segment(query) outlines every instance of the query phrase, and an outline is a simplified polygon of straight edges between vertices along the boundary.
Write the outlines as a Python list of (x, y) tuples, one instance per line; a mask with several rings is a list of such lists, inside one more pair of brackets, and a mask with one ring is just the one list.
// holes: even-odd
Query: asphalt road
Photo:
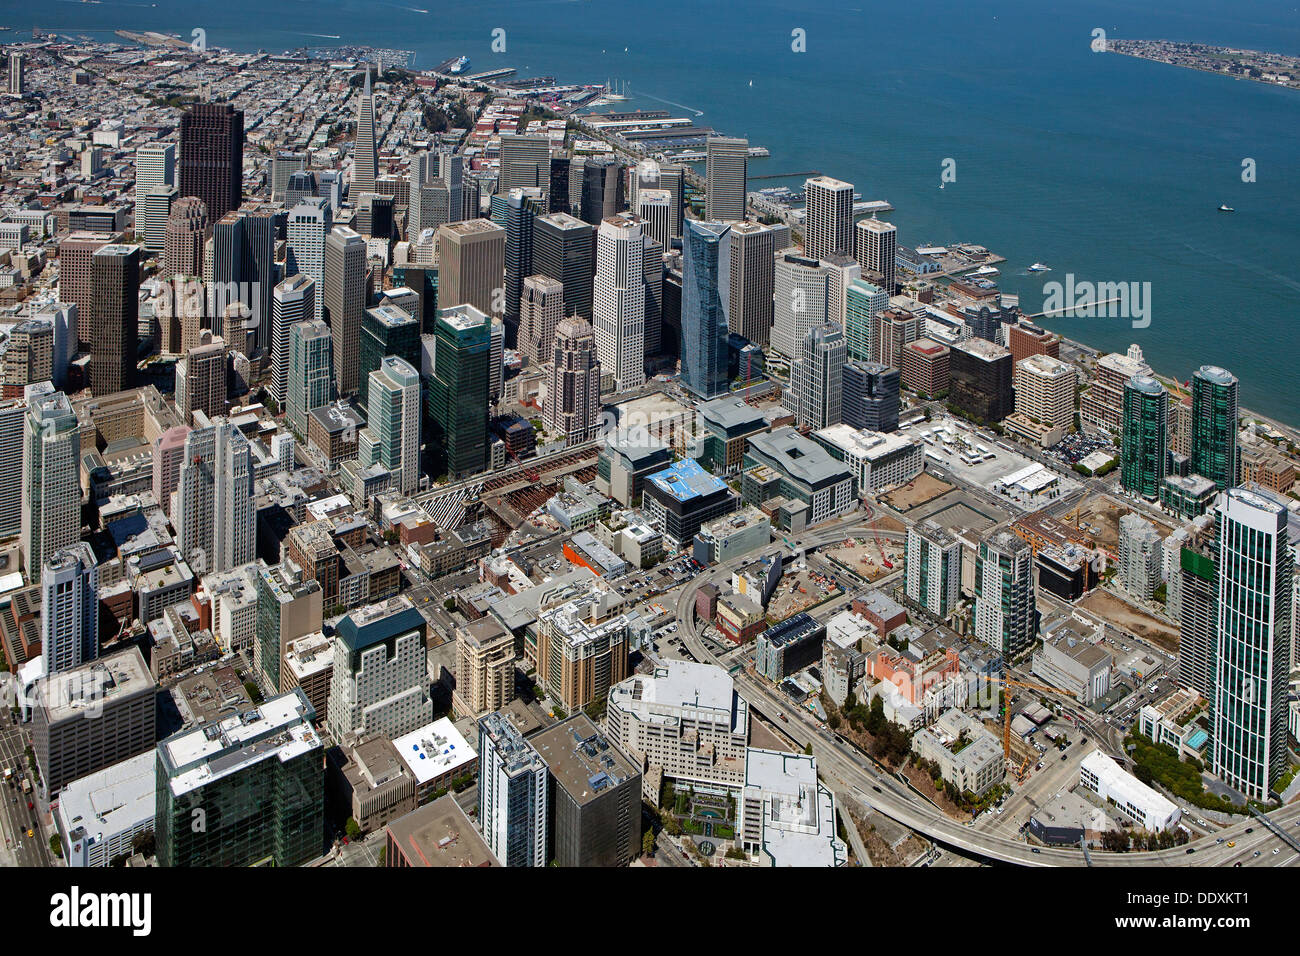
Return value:
[[(0, 785), (0, 803), (4, 807), (0, 817), (0, 825), (6, 844), (7, 851), (18, 866), (39, 867), (51, 865), (51, 854), (37, 815), (40, 808), (34, 788), (32, 795), (24, 795), (16, 780), (21, 775), (30, 776), (30, 769), (25, 754), (26, 741), (20, 729), (13, 724), (10, 712), (0, 713), (0, 766), (13, 771), (14, 786)], [(36, 810), (29, 811), (26, 804), (29, 800), (36, 803)], [(34, 836), (30, 838), (26, 836), (28, 828), (33, 831)]]
[[(844, 744), (809, 715), (778, 697), (772, 686), (741, 671), (734, 675), (737, 687), (753, 711), (782, 722), (782, 730), (801, 745), (811, 744), (822, 775), (842, 788), (848, 788), (873, 809), (940, 844), (977, 856), (1025, 866), (1081, 866), (1087, 864), (1078, 850), (1031, 847), (1017, 839), (981, 832), (955, 821), (904, 787), (893, 777), (877, 770), (861, 752)], [(1118, 854), (1090, 851), (1093, 866), (1207, 866), (1231, 866), (1236, 862), (1271, 860), (1274, 865), (1285, 865), (1300, 857), (1300, 853), (1264, 828), (1259, 821), (1238, 822), (1220, 832), (1225, 842), (1159, 851)], [(693, 656), (701, 662), (719, 663), (701, 640), (694, 612), (694, 594), (705, 582), (721, 580), (738, 562), (730, 562), (692, 580), (679, 594), (676, 609), (680, 635)], [(843, 521), (801, 536), (793, 541), (796, 547), (815, 547), (838, 539), (862, 518), (852, 515)], [(1300, 803), (1276, 811), (1270, 816), (1278, 826), (1300, 830)], [(762, 552), (781, 550), (779, 544)], [(1237, 845), (1227, 848), (1229, 839)], [(903, 537), (896, 533), (881, 536)]]

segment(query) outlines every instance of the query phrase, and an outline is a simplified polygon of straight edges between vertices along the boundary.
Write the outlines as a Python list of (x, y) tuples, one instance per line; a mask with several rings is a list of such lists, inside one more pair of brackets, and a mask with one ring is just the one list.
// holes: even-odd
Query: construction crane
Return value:
[(863, 502), (867, 512), (868, 526), (873, 536), (875, 543), (880, 554), (881, 562), (884, 568), (892, 570), (895, 565), (887, 559), (883, 545), (876, 524), (875, 511), (869, 503)]
[[(986, 682), (1000, 684), (1003, 688), (1010, 687), (1019, 687), (1052, 693), (1064, 694), (1072, 697), (1074, 692), (1050, 685), (994, 677), (982, 675)], [(1003, 731), (1003, 741), (1004, 757), (1009, 767), (1011, 764), (1011, 702), (1008, 697), (1004, 700)], [(1022, 778), (1029, 766), (1027, 758), (1016, 772), (1018, 778)]]

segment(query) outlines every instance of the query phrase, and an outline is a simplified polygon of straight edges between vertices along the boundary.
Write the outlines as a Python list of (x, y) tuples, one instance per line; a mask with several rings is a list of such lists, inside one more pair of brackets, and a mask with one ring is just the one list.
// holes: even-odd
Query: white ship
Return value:
[(468, 71), (470, 64), (470, 60), (468, 56), (462, 55), (455, 61), (449, 69), (449, 73), (453, 75), (460, 75)]
[(1028, 272), (1040, 272), (1051, 271), (1050, 267), (1040, 262), (1035, 262), (1028, 267)]

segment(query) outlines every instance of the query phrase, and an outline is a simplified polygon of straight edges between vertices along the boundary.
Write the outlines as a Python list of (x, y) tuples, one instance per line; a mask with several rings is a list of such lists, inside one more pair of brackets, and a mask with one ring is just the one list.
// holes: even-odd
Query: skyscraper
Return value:
[(887, 433), (898, 430), (900, 399), (900, 371), (879, 363), (848, 360), (843, 369), (843, 392), (842, 409), (843, 421), (855, 428)]
[(488, 465), (487, 429), (489, 394), (490, 318), (470, 304), (440, 309), (435, 329), (435, 362), (428, 397), (430, 425), (429, 443), (435, 476), (444, 473), (454, 479), (482, 472)]
[(414, 494), (419, 488), (420, 407), (421, 385), (418, 371), (401, 357), (390, 355), (383, 357), (379, 368), (369, 373), (367, 416), (367, 424), (358, 437), (358, 456), (363, 465), (380, 464), (392, 474), (394, 489), (404, 494)]
[(23, 526), (24, 496), (23, 475), (24, 453), (24, 430), (27, 414), (27, 405), (23, 397), (0, 401), (0, 537), (6, 538), (21, 535)]
[(673, 225), (672, 206), (672, 195), (670, 191), (656, 188), (638, 188), (635, 211), (645, 224), (645, 231), (648, 236), (658, 242), (662, 249), (670, 249)]
[(12, 96), (22, 96), (25, 91), (25, 55), (17, 52), (11, 52), (8, 56), (8, 74), (7, 91)]
[(685, 387), (700, 398), (711, 399), (728, 392), (727, 357), (727, 337), (729, 329), (727, 306), (731, 288), (731, 226), (726, 223), (689, 220), (684, 225), (683, 258), (681, 380)]
[(816, 176), (805, 182), (806, 212), (804, 244), (805, 252), (810, 258), (827, 259), (834, 253), (853, 255), (853, 185), (828, 176)]
[(842, 422), (843, 374), (846, 357), (846, 350), (842, 330), (833, 322), (811, 329), (805, 337), (801, 358), (791, 365), (791, 383), (795, 396), (798, 424), (817, 431)]
[(244, 113), (229, 103), (198, 103), (181, 115), (179, 137), (179, 189), (181, 197), (195, 196), (204, 201), (211, 222), (220, 221), (226, 214), (240, 205), (243, 171)]
[(506, 229), (486, 219), (471, 219), (440, 226), (437, 233), (439, 261), (439, 304), (444, 307), (468, 305), (487, 315), (500, 315), (504, 307), (504, 273)]
[(400, 595), (353, 611), (338, 622), (334, 644), (334, 659), (326, 725), (332, 737), (338, 742), (379, 734), (392, 739), (415, 731), (433, 720), (427, 673), (427, 623), (408, 597)]
[(478, 720), (479, 791), (477, 820), (489, 849), (504, 867), (541, 867), (547, 864), (546, 856), (548, 804), (548, 771), (545, 762), (508, 719), (500, 713), (491, 713)]
[(1239, 474), (1238, 429), (1238, 379), (1220, 367), (1206, 365), (1199, 368), (1192, 376), (1191, 471), (1213, 480), (1220, 490), (1236, 486)]
[(553, 338), (553, 348), (543, 420), (548, 429), (564, 434), (566, 447), (594, 439), (598, 428), (600, 411), (600, 383), (601, 367), (596, 354), (595, 334), (590, 324), (577, 315), (559, 322)]
[(297, 204), (289, 213), (287, 222), (286, 277), (301, 273), (310, 277), (321, 292), (315, 298), (315, 313), (312, 318), (323, 319), (325, 310), (324, 281), (327, 238), (331, 233), (332, 213), (328, 200), (323, 198), (313, 198)]
[(774, 273), (773, 322), (769, 345), (773, 351), (789, 360), (796, 360), (802, 353), (803, 341), (811, 329), (825, 324), (827, 320), (826, 297), (826, 268), (821, 262), (794, 251), (781, 251), (775, 256)]
[(932, 520), (926, 520), (911, 527), (908, 532), (905, 568), (905, 592), (908, 598), (923, 606), (933, 615), (941, 620), (957, 609), (960, 596), (961, 558), (961, 544), (951, 532)]
[(300, 442), (306, 440), (308, 429), (308, 417), (311, 411), (330, 403), (333, 380), (332, 369), (333, 345), (331, 332), (324, 322), (318, 319), (292, 323), (289, 333), (289, 363), (286, 385), (286, 422)]
[(506, 195), (504, 272), (505, 280), (504, 313), (502, 317), (506, 328), (507, 344), (518, 347), (518, 332), (523, 281), (526, 276), (533, 274), (534, 244), (534, 223), (537, 217), (546, 214), (545, 196), (541, 189), (536, 187), (519, 188), (515, 187)]
[(140, 274), (140, 246), (113, 244), (101, 248), (93, 256), (92, 273), (95, 290), (94, 321), (91, 331), (90, 386), (93, 393), (100, 396), (123, 390), (133, 385), (138, 357), (138, 317)]
[(647, 194), (662, 190), (668, 193), (667, 206), (668, 219), (666, 233), (667, 241), (663, 243), (665, 250), (672, 249), (672, 239), (681, 237), (684, 218), (683, 170), (679, 165), (644, 161), (636, 167), (634, 174), (632, 203), (643, 218), (651, 218), (640, 212), (639, 208)]
[(872, 361), (876, 317), (888, 307), (889, 295), (877, 286), (860, 278), (851, 281), (845, 291), (846, 308), (845, 321), (845, 337), (850, 358), (866, 361)]
[(51, 554), (46, 561), (41, 578), (41, 646), (47, 675), (71, 670), (99, 657), (97, 564), (93, 551), (86, 542), (78, 542)]
[(59, 243), (59, 301), (76, 305), (77, 313), (76, 345), (84, 348), (91, 345), (96, 313), (97, 286), (93, 277), (93, 257), (98, 250), (121, 239), (117, 234), (107, 235), (86, 231), (74, 231)]
[(175, 145), (168, 143), (154, 143), (139, 147), (136, 152), (135, 171), (135, 223), (136, 239), (150, 252), (159, 252), (164, 248), (170, 201), (163, 203), (148, 203), (146, 198), (155, 193), (163, 197), (174, 195), (175, 179)]
[(361, 373), (359, 364), (360, 334), (363, 314), (368, 301), (367, 245), (363, 237), (349, 227), (335, 227), (325, 241), (323, 273), (323, 309), (317, 311), (329, 326), (334, 350), (333, 367), (337, 391), (341, 397), (359, 390)]
[(283, 411), (286, 403), (289, 368), (290, 334), (295, 323), (314, 318), (315, 310), (316, 284), (309, 276), (299, 273), (278, 284), (273, 291), (272, 312), (272, 340), (271, 344), (272, 370), (270, 392)]
[(210, 233), (210, 225), (204, 203), (196, 197), (183, 197), (172, 204), (168, 217), (164, 241), (164, 251), (161, 278), (166, 279), (176, 276), (197, 276), (203, 274), (204, 246)]
[[(365, 310), (362, 321), (359, 364), (360, 386), (358, 392), (361, 408), (368, 407), (369, 375), (380, 368), (384, 356), (397, 356), (418, 369), (420, 362), (420, 324), (417, 318), (405, 310), (389, 303)], [(334, 351), (337, 357), (337, 344)]]
[(1009, 663), (1031, 649), (1037, 636), (1037, 616), (1032, 549), (1025, 541), (1008, 531), (1000, 531), (980, 544), (975, 571), (975, 638), (994, 648)]
[[(237, 209), (223, 217), (212, 228), (212, 269), (209, 278), (213, 279), (207, 306), (208, 320), (215, 334), (223, 335), (234, 346), (236, 336), (225, 331), (224, 322), (230, 303), (241, 302), (245, 306), (244, 317), (251, 334), (251, 344), (246, 346), (255, 352), (271, 348), (271, 301), (273, 288), (277, 281), (276, 246), (282, 212), (266, 206)], [(305, 249), (308, 242), (301, 230), (292, 238)], [(300, 270), (290, 263), (285, 276)]]
[(1158, 500), (1167, 469), (1168, 415), (1168, 392), (1160, 382), (1148, 375), (1134, 375), (1125, 385), (1123, 395), (1123, 418), (1121, 456), (1121, 485), (1128, 491), (1151, 501)]
[(366, 192), (374, 192), (377, 175), (377, 153), (374, 100), (371, 88), (370, 66), (366, 63), (364, 85), (358, 100), (357, 123), (352, 175), (348, 194), (354, 197)]
[(547, 276), (563, 283), (565, 310), (570, 315), (578, 315), (590, 322), (592, 318), (592, 281), (594, 262), (594, 234), (592, 226), (564, 212), (559, 212), (537, 218), (534, 222), (533, 255), (534, 274)]
[(888, 295), (892, 295), (895, 282), (897, 241), (896, 227), (889, 223), (878, 220), (874, 217), (858, 221), (855, 228), (855, 256), (862, 267), (867, 278), (879, 284)]
[(644, 384), (645, 285), (643, 256), (644, 250), (641, 221), (634, 216), (608, 218), (601, 222), (597, 236), (597, 262), (593, 290), (593, 307), (597, 354), (604, 373), (613, 375), (619, 392), (637, 388)]
[(177, 529), (177, 544), (183, 558), (197, 574), (225, 571), (254, 560), (256, 507), (254, 497), (252, 457), (248, 442), (236, 426), (224, 422), (191, 431), (186, 437), (184, 458), (180, 471), (173, 523)]
[(710, 221), (733, 222), (745, 219), (746, 199), (747, 163), (749, 144), (747, 139), (709, 136), (706, 143), (706, 192), (705, 219)]
[(81, 526), (80, 433), (76, 416), (66, 396), (46, 383), (29, 386), (26, 393), (27, 413), (24, 437), (22, 502), (22, 552), (30, 583), (39, 584), (47, 557), (79, 540)]
[(213, 338), (209, 333), (203, 333), (205, 341), (188, 351), (176, 367), (176, 402), (184, 424), (191, 425), (194, 411), (199, 411), (210, 418), (226, 413), (228, 346), (222, 337)]
[(773, 320), (773, 305), (775, 266), (775, 256), (778, 250), (778, 231), (771, 226), (750, 221), (733, 223), (730, 232), (730, 283), (727, 313), (729, 330), (760, 346), (768, 346)]
[[(319, 717), (299, 687), (291, 692), (268, 700), (258, 706), (183, 730), (157, 744), (157, 798), (155, 818), (158, 864), (164, 867), (243, 867), (267, 862), (279, 868), (303, 865), (322, 855), (325, 841), (325, 761), (323, 740), (311, 725)], [(203, 810), (202, 826), (196, 826), (197, 810)]]
[(1267, 800), (1271, 786), (1290, 763), (1287, 752), (1288, 680), (1291, 665), (1293, 560), (1289, 550), (1287, 506), (1280, 500), (1262, 489), (1232, 488), (1221, 494), (1216, 506), (1219, 535), (1218, 592), (1218, 639), (1214, 696), (1211, 709), (1212, 772), (1253, 800)]
[(306, 171), (308, 159), (307, 153), (288, 150), (281, 150), (276, 152), (272, 159), (271, 166), (271, 201), (277, 203), (282, 203), (286, 200), (289, 177), (295, 172)]
[(622, 166), (617, 158), (610, 156), (587, 156), (582, 167), (582, 184), (580, 198), (580, 218), (597, 229), (604, 220), (618, 214), (622, 210), (624, 195)]
[(556, 329), (565, 316), (564, 286), (562, 282), (546, 275), (531, 275), (524, 280), (520, 308), (520, 330), (519, 348), (533, 365), (542, 365), (552, 360)]
[(544, 202), (542, 213), (548, 211), (545, 201), (550, 185), (550, 140), (544, 135), (532, 135), (501, 133), (500, 138), (500, 159), (497, 192), (505, 194), (516, 188), (538, 188)]

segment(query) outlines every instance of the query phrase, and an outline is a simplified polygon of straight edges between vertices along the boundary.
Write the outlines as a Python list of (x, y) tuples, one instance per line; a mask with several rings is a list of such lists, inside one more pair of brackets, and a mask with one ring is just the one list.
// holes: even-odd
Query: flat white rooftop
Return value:
[(477, 759), (477, 754), (448, 718), (442, 718), (392, 741), (398, 754), (415, 776), (418, 786), (469, 764)]
[(70, 836), (79, 828), (84, 829), (87, 837), (99, 842), (115, 834), (129, 831), (139, 824), (155, 816), (155, 752), (151, 749), (143, 753), (71, 782), (58, 795), (58, 811), (64, 833)]
[(281, 695), (243, 712), (181, 733), (158, 744), (175, 772), (170, 781), (173, 795), (180, 796), (272, 757), (287, 761), (321, 745), (321, 740), (304, 716), (305, 704), (297, 692)]

